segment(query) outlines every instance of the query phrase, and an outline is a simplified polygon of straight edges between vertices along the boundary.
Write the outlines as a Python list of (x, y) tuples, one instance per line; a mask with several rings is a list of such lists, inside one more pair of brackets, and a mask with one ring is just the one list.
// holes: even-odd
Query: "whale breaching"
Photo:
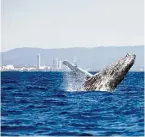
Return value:
[(63, 61), (63, 64), (70, 68), (76, 75), (85, 77), (85, 80), (83, 86), (84, 90), (89, 91), (95, 90), (100, 91), (114, 91), (117, 86), (124, 78), (127, 73), (133, 65), (135, 61), (136, 56), (134, 53), (133, 55), (126, 53), (128, 54), (124, 57), (118, 60), (118, 61), (99, 72), (94, 75), (80, 68), (75, 65), (72, 64), (68, 61)]

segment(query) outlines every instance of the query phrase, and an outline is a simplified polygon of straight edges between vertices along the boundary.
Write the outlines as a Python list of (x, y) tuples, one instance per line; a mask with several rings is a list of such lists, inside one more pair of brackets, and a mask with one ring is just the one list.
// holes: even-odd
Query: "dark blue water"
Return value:
[(98, 136), (109, 136), (113, 135), (124, 136), (144, 136), (144, 72), (130, 72), (113, 93), (92, 91), (93, 92), (70, 92), (65, 90), (69, 90), (68, 85), (66, 78), (67, 73), (57, 72), (1, 72), (2, 91), (2, 95), (1, 99), (2, 103), (1, 113), (2, 117), (1, 122), (1, 133), (3, 136), (32, 135), (36, 135), (63, 136), (63, 135), (67, 136), (71, 135), (72, 136), (87, 136), (91, 135)]

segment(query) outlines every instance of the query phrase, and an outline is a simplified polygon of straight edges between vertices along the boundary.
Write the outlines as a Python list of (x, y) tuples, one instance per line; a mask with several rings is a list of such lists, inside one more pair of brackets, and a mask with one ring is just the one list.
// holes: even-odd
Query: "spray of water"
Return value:
[(77, 73), (69, 72), (65, 72), (64, 75), (64, 87), (66, 91), (71, 91), (69, 92), (78, 91), (84, 91), (83, 85), (85, 81), (85, 77), (83, 77), (79, 75), (75, 74)]

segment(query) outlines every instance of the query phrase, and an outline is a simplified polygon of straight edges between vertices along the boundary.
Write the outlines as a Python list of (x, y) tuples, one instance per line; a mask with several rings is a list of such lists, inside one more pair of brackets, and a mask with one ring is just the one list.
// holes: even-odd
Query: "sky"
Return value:
[(1, 51), (7, 51), (16, 48), (26, 47), (51, 48), (59, 48), (82, 47), (112, 46), (144, 45), (144, 0), (1, 0), (1, 46), (2, 44)]

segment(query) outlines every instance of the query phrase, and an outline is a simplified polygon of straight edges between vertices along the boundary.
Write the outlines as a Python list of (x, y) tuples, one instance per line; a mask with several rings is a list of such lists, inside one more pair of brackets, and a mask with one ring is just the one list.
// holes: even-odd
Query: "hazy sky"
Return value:
[(6, 51), (14, 48), (27, 47), (52, 48), (81, 47), (107, 46), (112, 45), (112, 46), (129, 45), (143, 45), (144, 39), (144, 4), (144, 0), (2, 0), (1, 7), (2, 5), (2, 15), (1, 13), (2, 21), (2, 51)]

